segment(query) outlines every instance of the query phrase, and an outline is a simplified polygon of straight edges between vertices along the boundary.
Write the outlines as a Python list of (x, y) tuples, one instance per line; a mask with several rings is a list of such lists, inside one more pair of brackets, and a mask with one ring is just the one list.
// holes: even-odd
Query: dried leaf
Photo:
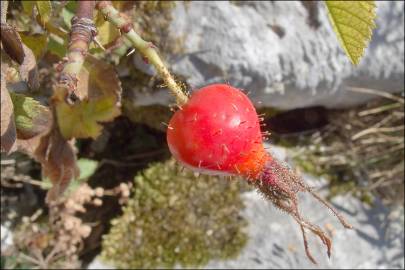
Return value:
[(3, 46), (4, 51), (9, 55), (11, 59), (15, 61), (19, 64), (22, 64), (24, 60), (24, 56), (25, 56), (21, 39), (17, 31), (11, 26), (7, 24), (3, 23), (1, 25), (1, 42)]
[(375, 24), (374, 20), (376, 16), (375, 7), (376, 7), (374, 1), (325, 1), (331, 23), (340, 43), (346, 54), (354, 65), (358, 64), (371, 38), (373, 28), (375, 28)]
[(48, 177), (51, 181), (53, 185), (52, 188), (48, 191), (46, 200), (49, 202), (56, 200), (58, 196), (64, 192), (69, 185), (70, 181), (78, 177), (80, 172), (76, 162), (76, 159), (73, 140), (67, 141), (61, 135), (57, 127), (54, 127), (51, 132), (41, 138), (38, 146), (34, 153), (34, 158), (40, 162), (42, 166), (42, 173), (44, 177)]
[(13, 108), (13, 104), (8, 91), (6, 87), (6, 82), (5, 77), (8, 65), (2, 62), (1, 69), (1, 151), (8, 154), (16, 150), (16, 128), (14, 122)]
[(52, 10), (52, 6), (50, 1), (42, 0), (40, 1), (36, 1), (37, 10), (41, 17), (41, 22), (46, 23), (48, 22), (51, 16)]
[(20, 36), (23, 42), (27, 47), (31, 49), (34, 55), (37, 60), (41, 57), (43, 56), (47, 49), (47, 35), (43, 34), (38, 34), (30, 35), (29, 33), (25, 32), (19, 32)]
[(18, 135), (18, 139), (29, 139), (40, 134), (45, 133), (49, 130), (52, 124), (52, 116), (50, 110), (46, 107), (42, 105), (34, 99), (21, 94), (10, 93), (14, 108), (15, 122), (17, 130)]
[(29, 88), (34, 90), (39, 88), (39, 79), (38, 70), (35, 57), (34, 54), (30, 48), (29, 48), (24, 44), (23, 45), (24, 54), (25, 54), (24, 60), (19, 69), (20, 75), (23, 80), (27, 82)]
[(78, 81), (77, 94), (82, 101), (72, 105), (66, 104), (65, 99), (68, 91), (63, 87), (59, 87), (55, 88), (53, 99), (55, 105), (57, 117), (61, 133), (66, 139), (75, 138), (85, 138), (90, 137), (95, 138), (101, 133), (102, 127), (99, 123), (104, 122), (111, 121), (120, 114), (120, 105), (121, 85), (116, 73), (112, 66), (89, 55), (86, 59), (83, 67), (78, 77)]

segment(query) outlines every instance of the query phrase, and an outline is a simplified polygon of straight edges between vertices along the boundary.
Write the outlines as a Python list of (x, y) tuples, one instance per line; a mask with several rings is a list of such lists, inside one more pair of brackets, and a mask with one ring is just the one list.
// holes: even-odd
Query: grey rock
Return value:
[[(300, 195), (300, 208), (302, 215), (314, 223), (325, 229), (326, 223), (332, 231), (333, 238), (332, 255), (328, 260), (325, 248), (319, 239), (309, 233), (309, 245), (312, 253), (319, 265), (314, 265), (306, 258), (301, 233), (299, 227), (292, 217), (274, 208), (271, 204), (255, 191), (244, 193), (245, 205), (244, 216), (249, 222), (248, 232), (249, 238), (248, 244), (237, 258), (230, 260), (213, 260), (205, 268), (210, 269), (272, 269), (276, 268), (283, 269), (358, 269), (369, 268), (373, 269), (404, 268), (404, 212), (403, 207), (390, 215), (388, 209), (378, 202), (372, 207), (364, 204), (350, 195), (337, 197), (333, 199), (332, 203), (347, 219), (353, 225), (354, 230), (344, 229), (330, 211), (307, 194)], [(316, 178), (303, 174), (304, 180), (316, 189), (324, 197), (327, 193), (327, 182), (323, 179)], [(280, 160), (284, 160), (287, 156), (284, 148), (273, 147), (272, 153)], [(290, 160), (286, 161), (291, 164)]]
[[(251, 92), (250, 96), (254, 102), (261, 102), (261, 106), (270, 106), (282, 109), (289, 109), (314, 105), (323, 105), (329, 107), (347, 107), (365, 102), (374, 96), (346, 91), (350, 86), (371, 88), (386, 91), (397, 92), (403, 89), (404, 79), (404, 1), (377, 1), (377, 25), (371, 43), (358, 67), (353, 66), (342, 50), (329, 22), (326, 9), (322, 1), (317, 4), (318, 19), (315, 15), (309, 16), (308, 11), (300, 1), (283, 2), (275, 1), (242, 2), (237, 5), (228, 1), (197, 1), (186, 4), (178, 3), (173, 11), (173, 19), (170, 26), (170, 37), (175, 38), (184, 38), (184, 52), (177, 55), (171, 55), (166, 59), (174, 73), (185, 76), (193, 89), (197, 89), (207, 84), (228, 82), (234, 86)], [(148, 101), (144, 101), (142, 96), (137, 97), (137, 101), (143, 105), (153, 103), (169, 103), (168, 95), (147, 97)], [(320, 23), (317, 28), (307, 22), (311, 18)]]

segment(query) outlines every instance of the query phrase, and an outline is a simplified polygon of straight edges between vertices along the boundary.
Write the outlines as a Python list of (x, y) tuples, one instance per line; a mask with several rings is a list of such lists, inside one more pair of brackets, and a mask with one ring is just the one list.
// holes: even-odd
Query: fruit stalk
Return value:
[(105, 19), (117, 27), (121, 32), (124, 35), (130, 40), (135, 49), (136, 49), (144, 56), (146, 60), (154, 66), (159, 75), (164, 81), (167, 86), (176, 99), (177, 105), (180, 106), (188, 102), (188, 97), (184, 93), (181, 87), (176, 82), (168, 70), (159, 56), (154, 45), (150, 42), (144, 40), (135, 32), (131, 21), (125, 17), (125, 15), (116, 10), (111, 3), (111, 1), (99, 1), (96, 6), (99, 11), (101, 11)]
[(96, 27), (93, 22), (93, 13), (95, 6), (95, 1), (79, 1), (76, 15), (71, 19), (72, 24), (67, 54), (62, 63), (57, 69), (61, 71), (58, 83), (56, 88), (66, 88), (69, 94), (66, 99), (68, 103), (73, 104), (76, 100), (80, 100), (84, 98), (76, 93), (78, 79), (78, 75), (82, 67), (89, 48), (90, 42), (92, 42), (97, 33)]

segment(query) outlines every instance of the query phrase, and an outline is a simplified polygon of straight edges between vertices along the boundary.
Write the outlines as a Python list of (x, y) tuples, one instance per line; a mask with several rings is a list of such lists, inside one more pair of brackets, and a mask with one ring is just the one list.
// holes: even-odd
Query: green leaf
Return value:
[(98, 162), (94, 160), (86, 159), (83, 158), (78, 160), (78, 165), (80, 172), (79, 180), (80, 179), (86, 179), (90, 177), (96, 170), (98, 165)]
[(67, 51), (64, 40), (60, 37), (56, 35), (52, 34), (50, 34), (49, 38), (48, 49), (50, 52), (62, 58), (65, 56)]
[(67, 104), (65, 100), (67, 93), (67, 89), (63, 87), (56, 88), (53, 96), (59, 128), (63, 137), (67, 139), (74, 138), (86, 138), (90, 137), (95, 138), (101, 134), (102, 128), (101, 122), (106, 122), (111, 121), (120, 114), (121, 84), (115, 71), (112, 66), (89, 55), (85, 59), (83, 67), (78, 76), (77, 94), (82, 100), (73, 105)]
[(41, 18), (41, 20), (43, 23), (47, 23), (50, 19), (52, 11), (52, 6), (50, 1), (44, 1), (40, 0), (42, 1), (36, 1), (36, 6)]
[(98, 33), (97, 38), (99, 41), (103, 46), (113, 41), (119, 37), (120, 35), (119, 30), (112, 24), (104, 19), (103, 15), (99, 11), (96, 18), (95, 23)]
[(63, 7), (62, 12), (63, 21), (66, 26), (70, 31), (71, 27), (71, 20), (74, 16), (74, 13), (70, 11), (66, 8), (64, 8)]
[(26, 32), (19, 32), (20, 36), (23, 42), (27, 47), (31, 49), (34, 54), (35, 58), (38, 60), (45, 52), (47, 48), (47, 35), (43, 34), (38, 34), (30, 35)]
[(374, 22), (376, 15), (375, 9), (376, 7), (374, 1), (325, 1), (328, 10), (328, 14), (334, 30), (337, 35), (338, 39), (346, 54), (354, 65), (358, 65), (366, 47), (372, 36), (372, 31), (375, 27), (375, 22)]
[(22, 6), (25, 13), (29, 15), (31, 15), (34, 7), (35, 5), (35, 1), (21, 1)]
[(15, 124), (18, 132), (19, 138), (26, 139), (31, 138), (49, 129), (51, 125), (51, 120), (52, 118), (50, 110), (46, 107), (42, 105), (34, 99), (23, 95), (10, 92), (10, 95), (13, 103), (14, 109)]

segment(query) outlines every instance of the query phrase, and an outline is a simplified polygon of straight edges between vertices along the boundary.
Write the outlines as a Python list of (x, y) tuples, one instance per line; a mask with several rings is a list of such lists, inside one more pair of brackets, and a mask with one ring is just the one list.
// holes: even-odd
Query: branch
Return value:
[(135, 49), (137, 49), (155, 68), (160, 76), (165, 82), (167, 86), (171, 92), (176, 98), (176, 103), (180, 106), (188, 102), (188, 98), (185, 93), (183, 93), (182, 89), (176, 82), (166, 67), (163, 63), (156, 51), (156, 47), (150, 42), (143, 40), (134, 30), (132, 23), (122, 14), (113, 7), (110, 1), (99, 1), (96, 6), (101, 12), (106, 20), (115, 25), (131, 42)]
[(95, 6), (95, 1), (79, 1), (78, 7), (75, 15), (72, 19), (72, 24), (67, 56), (62, 64), (58, 69), (61, 73), (59, 78), (58, 87), (66, 88), (69, 94), (67, 97), (67, 102), (71, 104), (75, 101), (83, 98), (76, 93), (78, 79), (77, 77), (82, 67), (89, 48), (90, 43), (96, 35), (97, 31), (93, 21), (93, 13)]

